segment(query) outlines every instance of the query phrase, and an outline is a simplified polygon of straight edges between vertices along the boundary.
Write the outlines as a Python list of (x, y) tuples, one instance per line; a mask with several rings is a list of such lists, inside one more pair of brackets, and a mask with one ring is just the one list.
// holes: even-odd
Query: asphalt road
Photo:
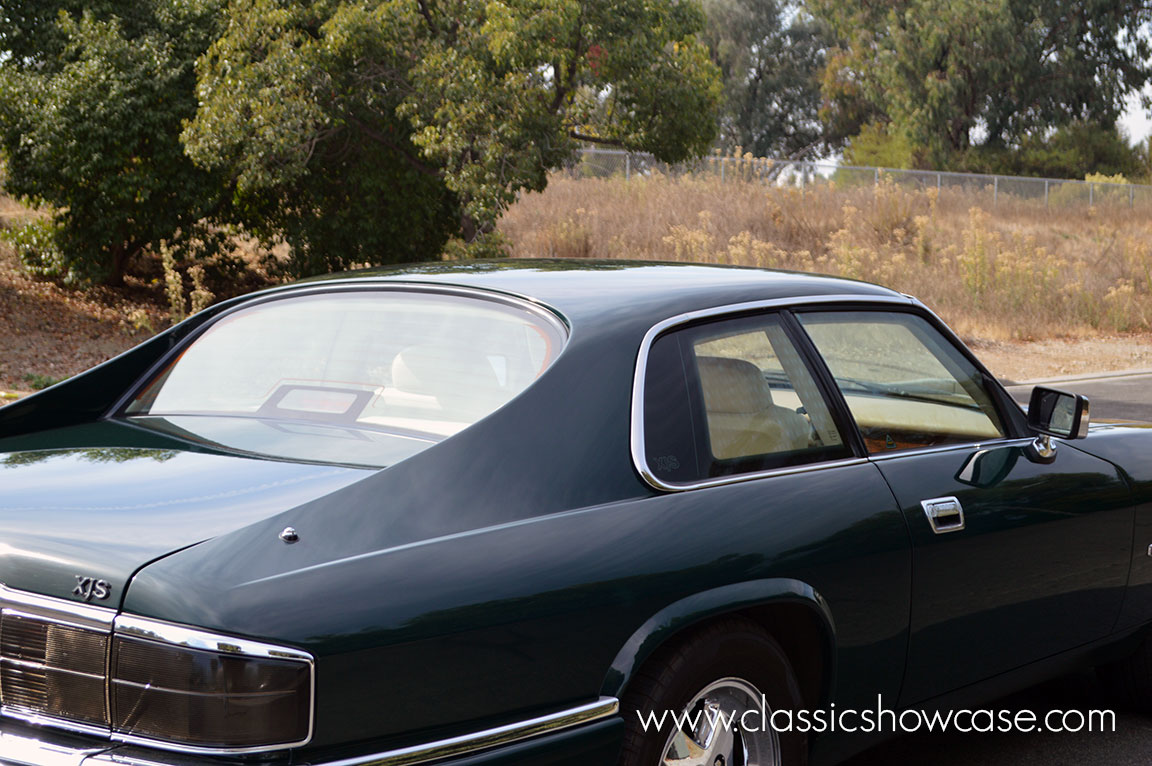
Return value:
[[(1113, 376), (1094, 378), (1081, 377), (1041, 382), (1042, 385), (1088, 396), (1090, 403), (1090, 415), (1092, 419), (1128, 419), (1152, 422), (1152, 372), (1137, 374), (1130, 373)], [(1009, 391), (1020, 403), (1027, 404), (1032, 384), (1008, 386)]]
[[(846, 762), (844, 766), (928, 765), (937, 766), (1097, 766), (1146, 766), (1152, 762), (1152, 717), (1119, 711), (1114, 732), (1044, 733), (957, 733), (909, 734), (873, 748)], [(1085, 395), (1089, 398), (1091, 418), (1152, 421), (1152, 372), (1097, 378), (1082, 377), (1042, 382), (1046, 386)], [(1041, 717), (1049, 710), (1111, 710), (1114, 704), (1091, 671), (1058, 679), (981, 707), (997, 710), (1031, 710)], [(1009, 393), (1026, 405), (1033, 384), (1008, 386)]]
[[(1112, 766), (1147, 766), (1152, 759), (1152, 717), (1118, 710), (1115, 715), (1115, 731), (1098, 732), (1058, 732), (962, 733), (958, 732), (909, 734), (870, 749), (846, 762), (844, 766)], [(990, 710), (1031, 710), (1040, 721), (1048, 711), (1113, 710), (1113, 702), (1090, 670), (1079, 674), (1062, 677), (1009, 697), (978, 706)]]

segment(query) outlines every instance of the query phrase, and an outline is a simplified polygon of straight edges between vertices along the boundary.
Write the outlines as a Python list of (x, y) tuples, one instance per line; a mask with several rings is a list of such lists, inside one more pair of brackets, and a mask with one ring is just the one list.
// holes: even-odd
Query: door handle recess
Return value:
[(934, 532), (940, 534), (962, 530), (965, 526), (963, 509), (959, 500), (955, 497), (940, 497), (921, 501), (922, 508)]

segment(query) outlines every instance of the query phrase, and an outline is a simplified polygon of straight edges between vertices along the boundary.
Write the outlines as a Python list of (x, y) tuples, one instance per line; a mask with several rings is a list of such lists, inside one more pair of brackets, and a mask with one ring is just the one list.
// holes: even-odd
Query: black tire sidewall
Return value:
[[(654, 659), (654, 674), (638, 682), (635, 694), (627, 693), (622, 701), (629, 745), (621, 762), (627, 766), (658, 766), (670, 729), (643, 731), (639, 717), (654, 711), (657, 717), (665, 710), (680, 713), (704, 688), (721, 679), (734, 678), (747, 682), (763, 694), (769, 713), (780, 710), (798, 711), (802, 706), (798, 684), (782, 649), (771, 637), (760, 631), (741, 628), (727, 631), (710, 631), (683, 645), (679, 650)], [(807, 737), (799, 732), (779, 732), (781, 763), (785, 766), (799, 766), (807, 762)], [(757, 727), (762, 719), (756, 715)]]

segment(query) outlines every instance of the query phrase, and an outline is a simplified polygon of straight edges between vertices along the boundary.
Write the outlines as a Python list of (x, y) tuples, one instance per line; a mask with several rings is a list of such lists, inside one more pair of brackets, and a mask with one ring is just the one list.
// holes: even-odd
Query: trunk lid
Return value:
[[(137, 446), (119, 430), (108, 446), (77, 446), (0, 451), (0, 582), (11, 588), (114, 607), (118, 606), (129, 579), (139, 568), (166, 555), (290, 509), (347, 486), (374, 472), (366, 469), (270, 460), (191, 448), (142, 446), (155, 439), (141, 437)], [(63, 428), (52, 441), (61, 444), (92, 441), (88, 438), (70, 439)]]

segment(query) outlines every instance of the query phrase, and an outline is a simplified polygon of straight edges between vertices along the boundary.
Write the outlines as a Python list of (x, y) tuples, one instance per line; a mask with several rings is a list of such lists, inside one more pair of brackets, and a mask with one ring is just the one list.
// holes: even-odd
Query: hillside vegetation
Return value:
[[(963, 335), (996, 374), (1016, 380), (1090, 371), (1152, 367), (1152, 230), (1149, 212), (1120, 206), (1070, 207), (1049, 211), (1033, 203), (1007, 203), (988, 210), (964, 194), (906, 191), (895, 187), (798, 190), (696, 178), (571, 179), (556, 175), (544, 193), (523, 196), (502, 219), (501, 229), (516, 256), (694, 261), (786, 268), (876, 281), (920, 297)], [(134, 345), (173, 321), (165, 275), (156, 262), (139, 269), (149, 276), (129, 278), (123, 288), (66, 286), (27, 273), (8, 244), (0, 242), (0, 391), (28, 391), (79, 372)], [(259, 257), (236, 257), (237, 269), (209, 265), (209, 283), (218, 298), (245, 292), (273, 281), (258, 268)], [(37, 214), (0, 195), (0, 227), (16, 227)], [(178, 269), (187, 294), (194, 290), (187, 263)]]
[(554, 177), (544, 193), (524, 195), (505, 215), (500, 225), (516, 256), (640, 259), (705, 262), (799, 270), (876, 282), (921, 298), (961, 334), (976, 341), (1032, 340), (1152, 331), (1152, 220), (1148, 210), (1117, 205), (1046, 207), (1034, 202), (1001, 201), (997, 207), (964, 192), (910, 191), (891, 184), (843, 189), (828, 184), (803, 190), (748, 183), (721, 183), (714, 178), (656, 176), (598, 179)]

